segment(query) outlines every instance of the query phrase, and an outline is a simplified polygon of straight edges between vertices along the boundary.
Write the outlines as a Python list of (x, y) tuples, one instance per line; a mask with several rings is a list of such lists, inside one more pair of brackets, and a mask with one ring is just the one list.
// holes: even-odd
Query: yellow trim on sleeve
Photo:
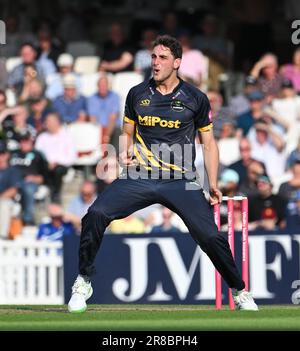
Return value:
[(213, 128), (213, 124), (211, 122), (209, 125), (199, 128), (198, 127), (198, 131), (203, 132), (207, 131)]
[(136, 122), (135, 121), (131, 119), (126, 116), (125, 115), (123, 119), (125, 123), (126, 122), (131, 124), (134, 125), (135, 125)]

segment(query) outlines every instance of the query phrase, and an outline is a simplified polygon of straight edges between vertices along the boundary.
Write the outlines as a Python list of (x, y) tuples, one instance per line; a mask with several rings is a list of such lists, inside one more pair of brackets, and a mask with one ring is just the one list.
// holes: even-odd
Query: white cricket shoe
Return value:
[(232, 294), (235, 305), (237, 310), (250, 311), (257, 311), (259, 310), (253, 298), (251, 293), (245, 290), (237, 291), (236, 289), (232, 289)]
[(68, 308), (69, 312), (74, 313), (80, 313), (85, 311), (87, 307), (86, 302), (91, 296), (93, 292), (93, 290), (90, 282), (86, 282), (84, 278), (81, 276), (79, 274), (75, 281), (72, 288), (72, 295), (70, 300), (68, 304)]

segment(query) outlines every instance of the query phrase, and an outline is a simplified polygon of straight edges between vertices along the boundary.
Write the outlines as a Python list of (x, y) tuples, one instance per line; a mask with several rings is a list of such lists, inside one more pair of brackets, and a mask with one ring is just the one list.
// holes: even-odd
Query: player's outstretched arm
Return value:
[(222, 194), (217, 185), (218, 178), (219, 160), (219, 153), (218, 146), (214, 137), (212, 129), (206, 131), (200, 132), (200, 139), (203, 143), (204, 161), (205, 166), (207, 173), (209, 182), (210, 198), (210, 204), (213, 205), (222, 202)]

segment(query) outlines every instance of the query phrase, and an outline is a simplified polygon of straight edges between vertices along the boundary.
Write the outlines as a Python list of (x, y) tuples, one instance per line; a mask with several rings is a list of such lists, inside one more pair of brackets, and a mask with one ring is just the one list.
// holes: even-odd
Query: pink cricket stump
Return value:
[[(234, 201), (232, 198), (228, 198), (227, 202), (228, 214), (228, 239), (229, 245), (232, 253), (233, 259), (235, 255), (234, 254)], [(234, 302), (232, 296), (231, 290), (230, 288), (228, 292), (229, 300), (229, 305), (230, 309), (234, 309)]]
[[(248, 242), (248, 198), (244, 196), (240, 196), (230, 197), (224, 196), (222, 201), (227, 201), (228, 215), (228, 237), (229, 245), (234, 259), (234, 201), (242, 201), (242, 277), (245, 283), (246, 290), (250, 289), (249, 288), (249, 276), (248, 272), (249, 268), (249, 256), (248, 251), (249, 247)], [(216, 270), (215, 275), (216, 297), (216, 309), (222, 309), (222, 282), (220, 274)], [(220, 205), (218, 204), (214, 206), (214, 219), (219, 231), (220, 229)], [(230, 309), (234, 309), (234, 303), (231, 292), (231, 289), (229, 289), (229, 305)]]
[[(220, 274), (216, 269), (215, 272), (215, 287), (216, 297), (216, 301), (215, 305), (216, 309), (221, 309), (222, 307), (222, 279)], [(220, 231), (220, 205), (218, 204), (217, 203), (214, 207), (214, 219), (219, 231)]]
[(242, 199), (242, 277), (245, 283), (245, 287), (248, 292), (249, 288), (249, 254), (248, 233), (248, 197), (247, 199), (246, 197)]

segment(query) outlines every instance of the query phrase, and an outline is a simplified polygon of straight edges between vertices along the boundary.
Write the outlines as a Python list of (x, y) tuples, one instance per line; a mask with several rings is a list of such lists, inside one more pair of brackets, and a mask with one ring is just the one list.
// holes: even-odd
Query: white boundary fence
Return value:
[(13, 241), (4, 240), (0, 240), (0, 304), (64, 304), (63, 267), (63, 256), (62, 251), (63, 245), (61, 241), (49, 242), (51, 241), (39, 241), (32, 239), (25, 239), (21, 238)]

